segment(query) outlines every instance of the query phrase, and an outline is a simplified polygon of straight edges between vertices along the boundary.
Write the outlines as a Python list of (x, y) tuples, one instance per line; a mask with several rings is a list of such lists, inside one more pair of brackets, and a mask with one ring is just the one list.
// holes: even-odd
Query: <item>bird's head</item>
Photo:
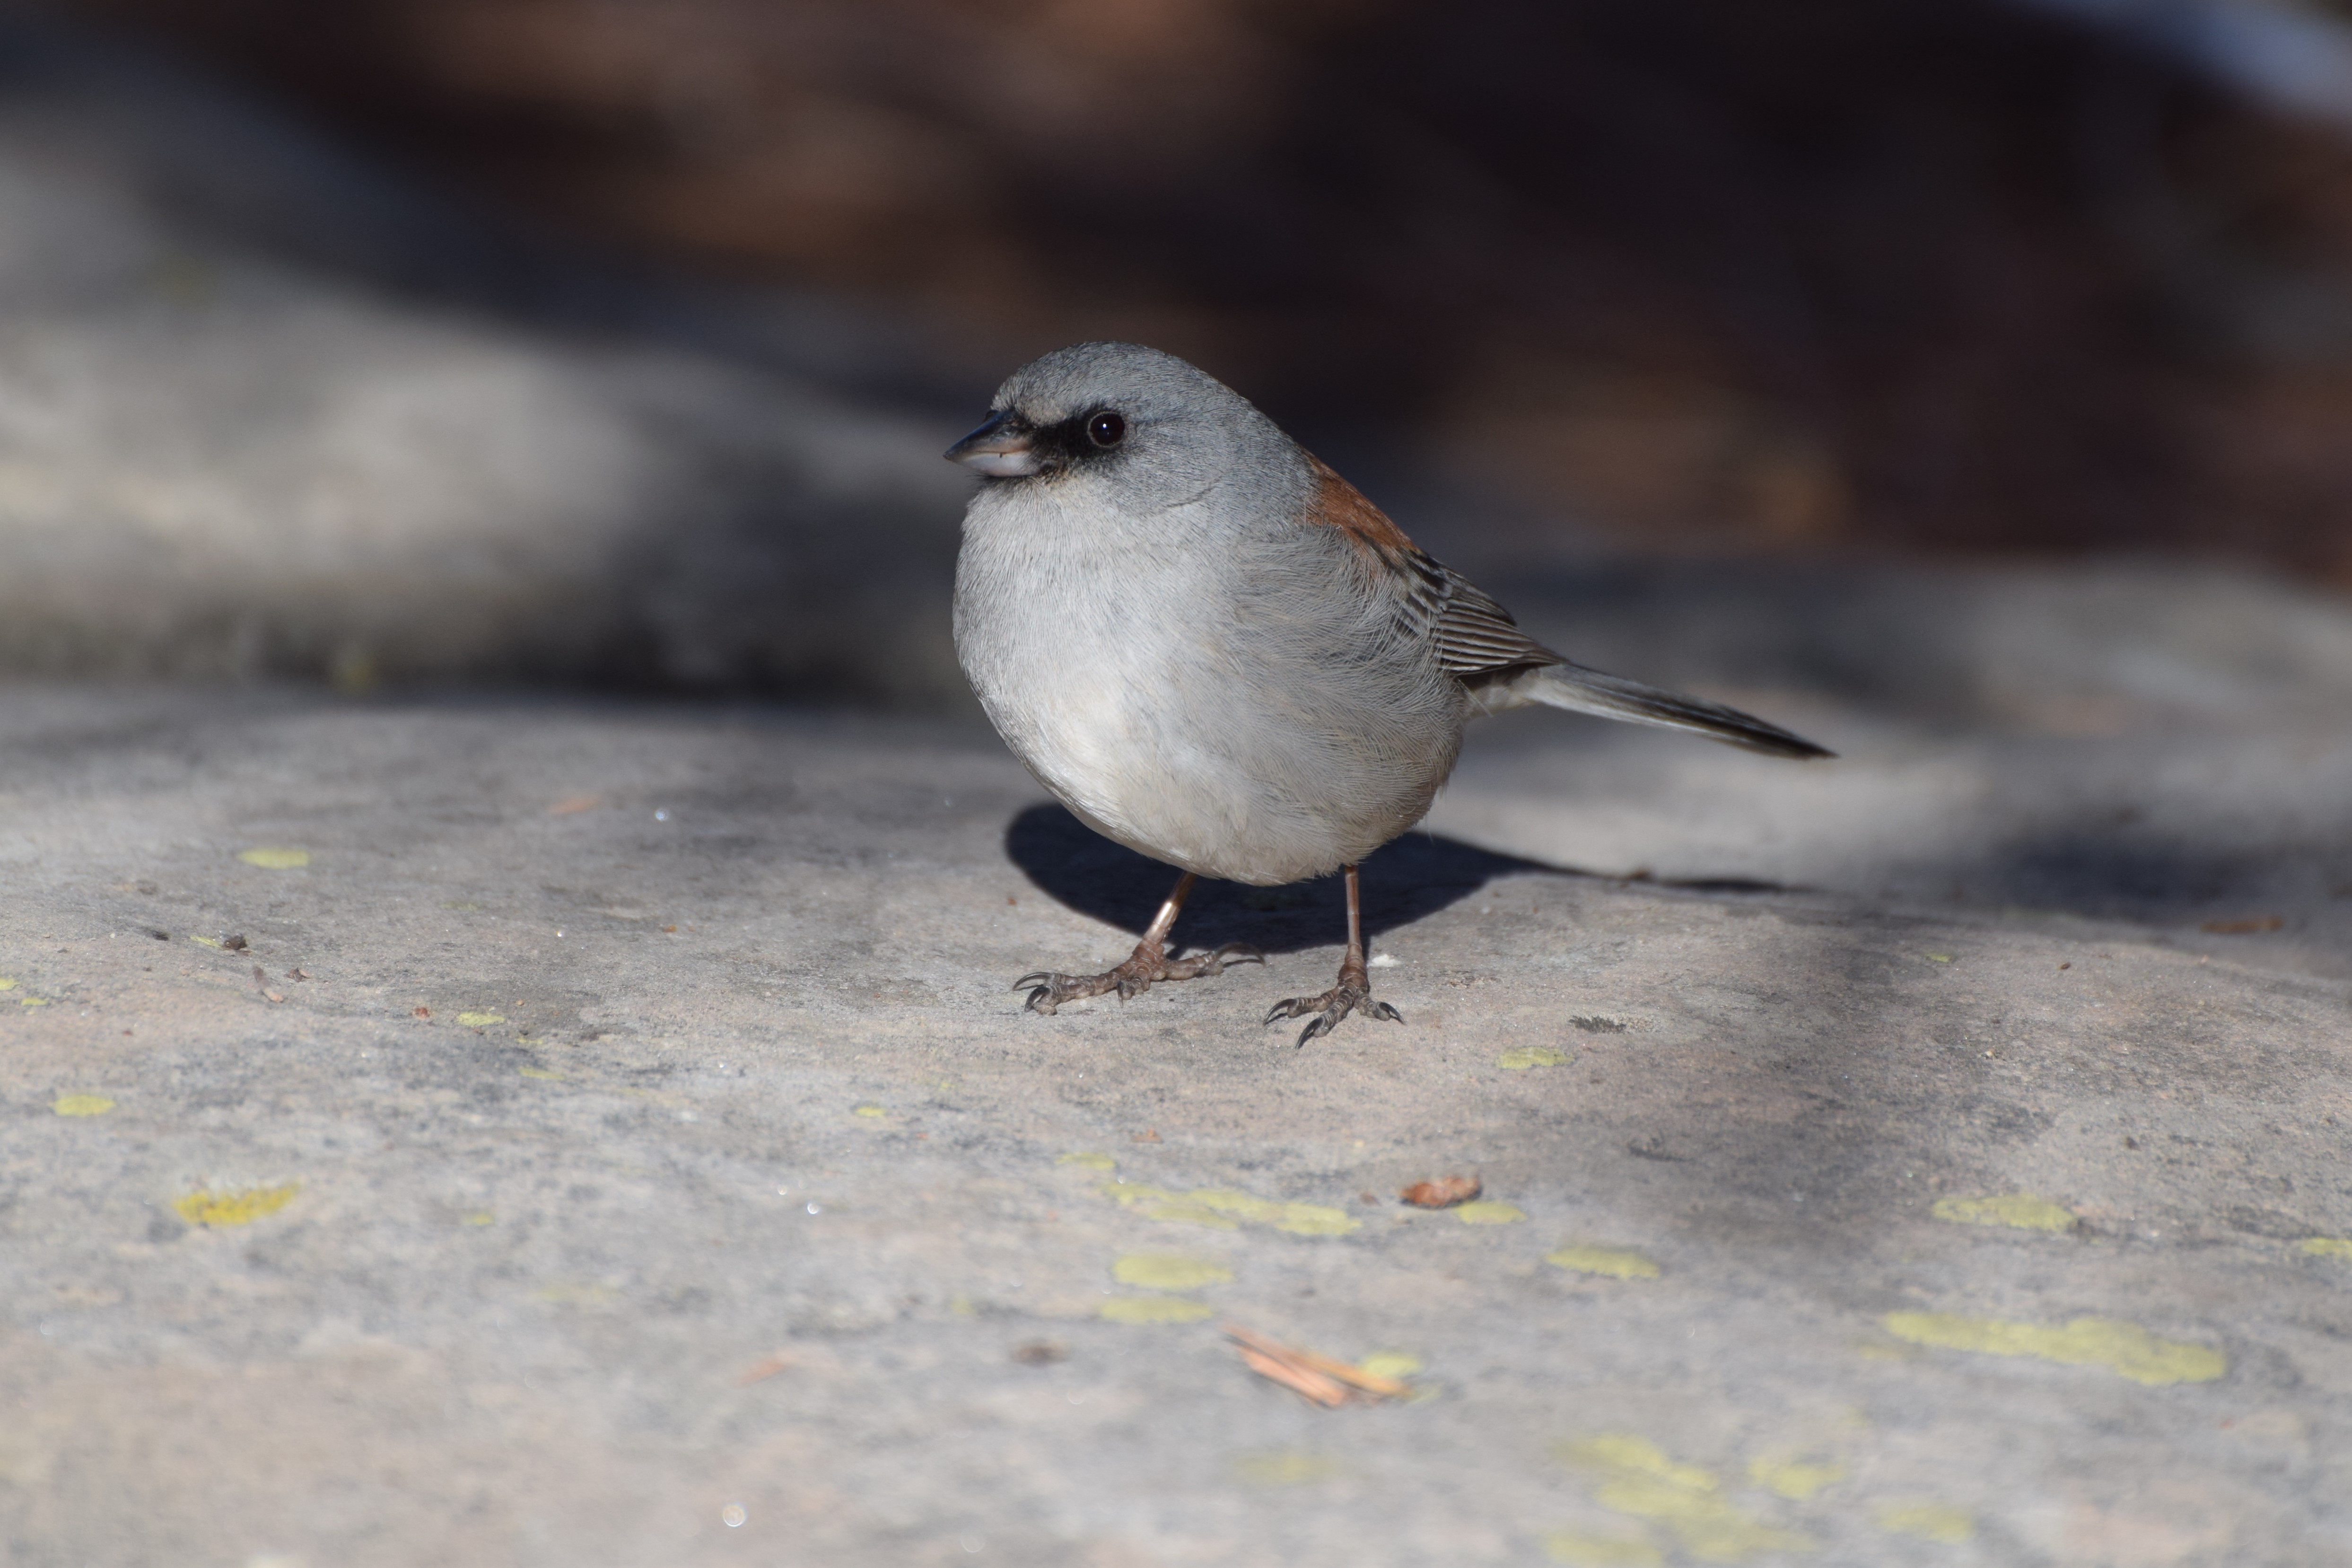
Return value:
[(1029, 363), (1010, 375), (992, 398), (990, 417), (945, 453), (995, 484), (1076, 487), (1125, 511), (1148, 512), (1190, 503), (1241, 473), (1277, 484), (1304, 470), (1305, 455), (1248, 400), (1181, 359), (1139, 344), (1092, 342), (1063, 349)]

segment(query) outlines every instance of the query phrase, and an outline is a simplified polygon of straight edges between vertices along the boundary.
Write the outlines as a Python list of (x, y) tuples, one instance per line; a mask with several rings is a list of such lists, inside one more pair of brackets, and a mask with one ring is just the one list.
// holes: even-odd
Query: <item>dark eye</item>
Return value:
[(1094, 414), (1087, 422), (1087, 430), (1088, 437), (1095, 446), (1105, 448), (1115, 447), (1122, 440), (1126, 431), (1126, 421), (1116, 412), (1106, 410)]

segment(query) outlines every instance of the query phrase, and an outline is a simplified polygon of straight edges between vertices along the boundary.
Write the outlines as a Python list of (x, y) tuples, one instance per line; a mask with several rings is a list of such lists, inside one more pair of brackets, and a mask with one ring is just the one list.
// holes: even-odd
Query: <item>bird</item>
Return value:
[(963, 519), (951, 612), (958, 660), (998, 734), (1044, 787), (1092, 829), (1181, 873), (1129, 957), (1100, 973), (1036, 971), (1013, 983), (1034, 1013), (1113, 992), (1125, 1002), (1156, 984), (1209, 976), (1265, 955), (1239, 942), (1181, 958), (1168, 945), (1178, 913), (1202, 877), (1265, 887), (1344, 873), (1347, 947), (1331, 989), (1275, 1003), (1264, 1024), (1305, 1017), (1300, 1047), (1357, 1014), (1402, 1023), (1396, 1008), (1374, 997), (1362, 940), (1359, 864), (1420, 820), (1455, 763), (1469, 719), (1533, 703), (1685, 731), (1772, 756), (1815, 760), (1833, 753), (1760, 718), (1581, 667), (1531, 638), (1497, 601), (1419, 548), (1383, 511), (1241, 395), (1180, 357), (1139, 344), (1097, 341), (1053, 351), (1013, 372), (992, 395), (987, 418), (944, 454), (980, 477)]

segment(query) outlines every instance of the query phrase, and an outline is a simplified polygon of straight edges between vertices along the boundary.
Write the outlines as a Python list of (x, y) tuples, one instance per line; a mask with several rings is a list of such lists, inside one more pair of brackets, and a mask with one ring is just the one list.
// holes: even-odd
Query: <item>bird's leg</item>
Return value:
[(1052, 1015), (1061, 1003), (1116, 991), (1121, 1001), (1141, 994), (1154, 982), (1182, 980), (1219, 973), (1227, 963), (1264, 962), (1263, 952), (1241, 943), (1227, 944), (1213, 952), (1181, 960), (1168, 959), (1165, 940), (1198, 878), (1189, 871), (1182, 875), (1129, 958), (1110, 970), (1095, 975), (1076, 976), (1048, 972), (1032, 973), (1014, 982), (1013, 989), (1031, 988), (1026, 1009)]
[(1372, 999), (1361, 932), (1358, 867), (1352, 864), (1344, 867), (1348, 918), (1348, 943), (1335, 987), (1318, 996), (1290, 999), (1276, 1004), (1264, 1021), (1269, 1025), (1280, 1018), (1315, 1014), (1295, 1042), (1298, 1047), (1320, 1035), (1330, 1032), (1349, 1013), (1361, 1009), (1375, 1018), (1401, 1022), (1402, 1017), (1391, 1005)]

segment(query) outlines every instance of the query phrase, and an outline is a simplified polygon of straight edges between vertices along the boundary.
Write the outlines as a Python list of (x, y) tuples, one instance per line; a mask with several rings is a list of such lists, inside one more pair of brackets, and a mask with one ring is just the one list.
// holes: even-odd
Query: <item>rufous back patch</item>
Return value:
[(1414, 551), (1412, 542), (1384, 512), (1326, 464), (1310, 455), (1309, 461), (1319, 483), (1318, 493), (1306, 516), (1308, 522), (1339, 530), (1364, 546), (1382, 553)]

